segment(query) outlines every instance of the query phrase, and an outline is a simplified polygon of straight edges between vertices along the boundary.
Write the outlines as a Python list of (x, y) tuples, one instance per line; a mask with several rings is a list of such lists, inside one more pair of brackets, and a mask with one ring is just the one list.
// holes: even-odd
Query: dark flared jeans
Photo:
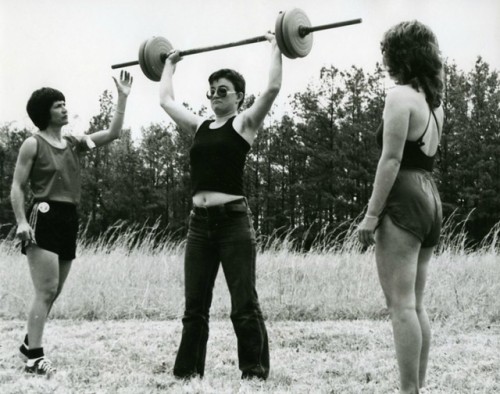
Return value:
[(256, 377), (266, 379), (269, 373), (269, 350), (267, 333), (259, 303), (255, 285), (256, 242), (250, 211), (243, 199), (238, 202), (209, 208), (194, 208), (190, 216), (184, 265), (185, 285), (185, 312), (182, 320), (183, 326), (182, 337), (174, 367), (174, 375), (181, 378), (204, 375), (207, 342), (209, 335), (209, 311), (212, 300), (214, 283), (221, 264), (231, 296), (231, 318), (237, 338), (238, 348), (239, 367), (242, 372), (242, 378)]

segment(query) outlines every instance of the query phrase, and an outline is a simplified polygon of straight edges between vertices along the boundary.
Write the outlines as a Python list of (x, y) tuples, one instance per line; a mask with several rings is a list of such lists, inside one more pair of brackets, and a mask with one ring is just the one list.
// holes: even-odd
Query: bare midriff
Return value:
[(198, 191), (193, 197), (193, 205), (199, 207), (206, 207), (224, 204), (245, 197), (240, 195), (233, 195), (219, 192), (209, 191)]

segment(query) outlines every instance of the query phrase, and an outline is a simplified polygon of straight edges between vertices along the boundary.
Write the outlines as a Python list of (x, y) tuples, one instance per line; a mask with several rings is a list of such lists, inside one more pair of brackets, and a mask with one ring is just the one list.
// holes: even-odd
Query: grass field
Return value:
[[(317, 248), (305, 254), (292, 251), (286, 241), (267, 243), (258, 256), (257, 282), (260, 300), (267, 319), (270, 340), (272, 369), (268, 382), (240, 382), (236, 354), (236, 341), (229, 318), (230, 301), (222, 273), (217, 279), (212, 310), (212, 319), (205, 379), (185, 383), (175, 380), (171, 372), (181, 328), (180, 318), (183, 311), (183, 244), (168, 242), (158, 246), (146, 237), (142, 243), (136, 244), (131, 235), (122, 234), (111, 242), (100, 241), (82, 246), (63, 293), (56, 305), (46, 328), (45, 349), (58, 368), (58, 374), (49, 380), (24, 376), (21, 372), (23, 364), (18, 358), (17, 347), (25, 332), (25, 319), (32, 293), (26, 262), (9, 241), (0, 244), (0, 393), (237, 393), (261, 392), (266, 393), (391, 393), (397, 391), (398, 379), (390, 323), (376, 274), (373, 251), (361, 252), (352, 239), (338, 249)], [(469, 252), (460, 238), (448, 238), (438, 251), (430, 267), (426, 301), (434, 335), (429, 368), (427, 393), (500, 393), (500, 259), (497, 228), (479, 250)]]
[[(268, 322), (271, 354), (271, 373), (267, 382), (240, 382), (236, 353), (236, 341), (229, 320), (212, 321), (205, 378), (184, 383), (175, 379), (171, 372), (181, 328), (179, 321), (95, 321), (54, 320), (49, 323), (46, 348), (60, 370), (49, 380), (38, 377), (28, 377), (21, 372), (23, 365), (16, 351), (25, 323), (16, 320), (1, 322), (0, 393), (238, 393), (393, 393), (397, 391), (398, 374), (394, 358), (391, 330), (389, 322), (368, 320), (311, 322), (279, 321)], [(428, 393), (490, 393), (500, 392), (499, 324), (465, 330), (457, 326), (433, 323), (434, 337), (428, 377)]]

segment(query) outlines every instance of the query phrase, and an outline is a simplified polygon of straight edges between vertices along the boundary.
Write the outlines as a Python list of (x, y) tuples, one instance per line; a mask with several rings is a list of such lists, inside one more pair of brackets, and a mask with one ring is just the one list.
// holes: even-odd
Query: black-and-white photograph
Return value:
[(0, 9), (0, 393), (146, 394), (167, 393), (467, 394), (500, 392), (500, 22), (500, 1), (489, 0), (1, 0)]

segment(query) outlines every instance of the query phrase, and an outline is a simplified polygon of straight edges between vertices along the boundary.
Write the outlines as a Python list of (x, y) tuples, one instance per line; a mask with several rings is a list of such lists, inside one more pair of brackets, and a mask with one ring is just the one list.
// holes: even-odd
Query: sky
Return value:
[[(153, 36), (166, 37), (176, 49), (183, 50), (232, 42), (263, 35), (273, 29), (279, 11), (300, 8), (306, 13), (313, 26), (358, 18), (364, 19), (361, 24), (313, 33), (313, 48), (307, 57), (296, 59), (283, 58), (283, 85), (277, 100), (278, 107), (285, 111), (288, 97), (294, 93), (305, 90), (308, 84), (318, 80), (321, 67), (332, 65), (342, 70), (355, 65), (370, 73), (381, 59), (379, 45), (383, 33), (397, 22), (416, 19), (428, 25), (436, 33), (443, 56), (465, 71), (472, 70), (477, 57), (481, 56), (494, 70), (500, 70), (500, 1), (493, 0), (84, 0), (0, 0), (0, 124), (11, 123), (17, 127), (34, 127), (25, 112), (26, 102), (33, 91), (45, 85), (61, 90), (65, 95), (70, 117), (69, 131), (82, 132), (87, 129), (90, 119), (99, 112), (99, 98), (104, 90), (110, 90), (116, 98), (116, 90), (112, 78), (120, 73), (110, 65), (138, 59), (138, 49), (142, 42)], [(176, 100), (189, 103), (195, 110), (208, 103), (205, 95), (209, 73), (221, 68), (234, 68), (243, 74), (247, 82), (247, 94), (257, 95), (266, 87), (271, 46), (266, 42), (248, 45), (184, 57), (178, 65), (174, 79)], [(140, 129), (150, 124), (170, 121), (159, 105), (158, 84), (146, 78), (137, 65), (127, 68), (134, 77), (133, 89), (128, 101), (124, 127), (131, 127), (134, 137), (140, 137)]]

